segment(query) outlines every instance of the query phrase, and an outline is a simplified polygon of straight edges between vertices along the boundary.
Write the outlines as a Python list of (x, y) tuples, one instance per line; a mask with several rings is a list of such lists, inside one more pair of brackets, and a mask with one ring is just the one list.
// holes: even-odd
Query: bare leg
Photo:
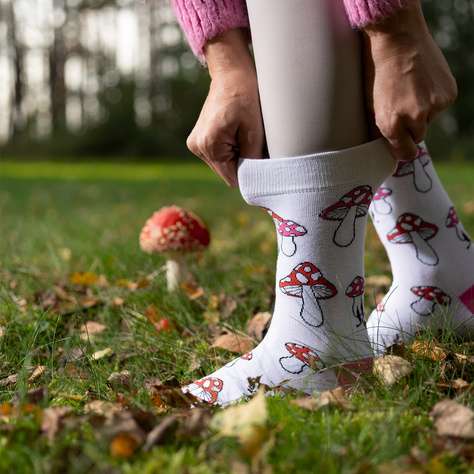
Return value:
[(258, 77), (261, 103), (269, 153), (271, 158), (298, 156), (325, 151), (339, 150), (359, 145), (368, 141), (368, 136), (362, 82), (361, 42), (359, 34), (352, 29), (347, 19), (342, 0), (277, 0), (270, 3), (266, 0), (247, 0)]

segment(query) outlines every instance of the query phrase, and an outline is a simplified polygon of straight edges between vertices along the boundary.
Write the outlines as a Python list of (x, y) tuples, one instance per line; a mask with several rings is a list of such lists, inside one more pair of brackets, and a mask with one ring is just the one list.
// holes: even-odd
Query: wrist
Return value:
[(238, 71), (255, 73), (255, 68), (253, 60), (248, 47), (246, 30), (240, 28), (236, 28), (228, 31), (222, 35), (217, 36), (208, 41), (204, 46), (204, 50), (210, 76), (214, 79), (219, 76)]

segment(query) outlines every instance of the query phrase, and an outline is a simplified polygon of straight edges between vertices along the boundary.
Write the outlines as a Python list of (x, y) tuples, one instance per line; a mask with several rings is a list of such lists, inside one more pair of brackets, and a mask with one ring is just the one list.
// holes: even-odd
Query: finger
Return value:
[(400, 161), (412, 161), (416, 157), (417, 153), (417, 144), (414, 140), (409, 130), (405, 128), (405, 130), (399, 133), (395, 136), (386, 136), (387, 141), (389, 150), (396, 159)]
[(229, 187), (235, 188), (238, 187), (237, 169), (238, 159), (237, 158), (225, 163), (220, 163), (215, 165), (217, 174), (219, 174)]
[(237, 140), (239, 144), (239, 153), (242, 158), (248, 158), (261, 159), (263, 156), (263, 152), (265, 145), (265, 138), (262, 125), (262, 127), (257, 130), (249, 130), (245, 128), (239, 129)]

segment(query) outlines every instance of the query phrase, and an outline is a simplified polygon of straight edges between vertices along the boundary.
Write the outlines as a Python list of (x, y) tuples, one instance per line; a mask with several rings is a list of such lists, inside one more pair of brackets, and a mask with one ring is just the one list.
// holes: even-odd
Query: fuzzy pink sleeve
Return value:
[(420, 0), (344, 0), (344, 2), (349, 19), (352, 25), (359, 28), (372, 23), (376, 23), (393, 14), (400, 9)]
[(204, 44), (210, 39), (216, 36), (224, 33), (230, 29), (239, 27), (248, 28), (249, 24), (245, 0), (169, 0), (175, 12), (181, 27), (185, 35), (194, 54), (202, 57)]

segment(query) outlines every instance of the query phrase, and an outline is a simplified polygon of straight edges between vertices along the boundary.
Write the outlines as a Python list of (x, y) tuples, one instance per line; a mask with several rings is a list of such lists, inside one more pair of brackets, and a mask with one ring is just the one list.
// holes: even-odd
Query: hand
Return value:
[(237, 172), (238, 157), (253, 158), (262, 158), (264, 144), (264, 133), (259, 100), (255, 67), (248, 48), (245, 33), (241, 30), (230, 30), (229, 32), (210, 41), (206, 46), (205, 51), (211, 77), (210, 90), (197, 122), (187, 141), (188, 149), (204, 161), (232, 187), (238, 187)]
[(373, 136), (384, 136), (393, 155), (397, 160), (409, 161), (415, 158), (417, 152), (416, 145), (425, 138), (427, 125), (442, 111), (454, 101), (457, 95), (457, 88), (455, 80), (444, 57), (427, 29), (419, 2), (400, 10), (394, 15), (379, 24), (370, 25), (363, 29), (363, 47), (365, 94)]

